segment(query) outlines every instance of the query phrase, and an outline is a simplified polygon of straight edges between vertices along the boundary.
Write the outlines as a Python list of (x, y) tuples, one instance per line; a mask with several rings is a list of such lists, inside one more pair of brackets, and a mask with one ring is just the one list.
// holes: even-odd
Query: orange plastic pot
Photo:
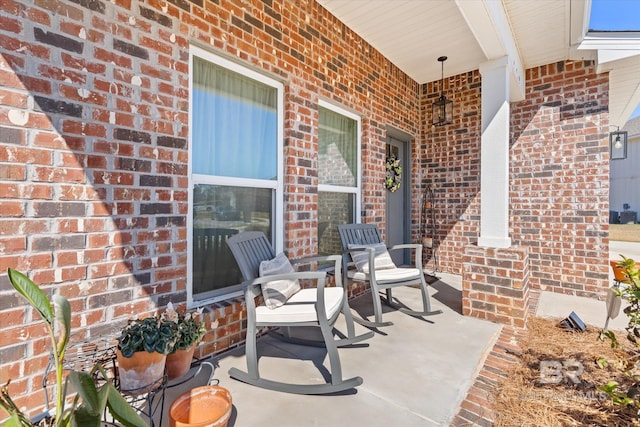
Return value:
[(179, 396), (171, 405), (169, 410), (170, 422), (170, 427), (226, 427), (232, 411), (232, 398), (230, 393), (227, 389), (217, 386), (201, 386), (193, 389)]
[(610, 264), (613, 270), (614, 274), (614, 280), (618, 282), (624, 283), (628, 283), (628, 279), (624, 271), (624, 269), (618, 266), (619, 261), (611, 260), (610, 259)]

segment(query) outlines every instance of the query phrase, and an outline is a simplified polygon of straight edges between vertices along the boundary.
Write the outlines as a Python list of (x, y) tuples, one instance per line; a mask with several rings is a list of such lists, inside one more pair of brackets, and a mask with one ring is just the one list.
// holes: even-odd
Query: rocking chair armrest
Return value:
[(308, 264), (322, 262), (333, 262), (337, 270), (339, 265), (341, 265), (342, 259), (341, 255), (330, 255), (326, 256), (316, 256), (308, 257), (292, 260), (290, 261), (292, 265)]
[[(290, 261), (293, 266), (296, 267), (300, 265), (316, 263), (325, 262), (329, 263), (332, 262), (334, 275), (336, 282), (336, 286), (342, 286), (342, 255), (329, 255), (327, 256), (315, 256), (302, 258)], [(318, 271), (324, 271), (329, 272), (330, 270), (324, 269)]]
[(416, 250), (420, 247), (422, 247), (422, 245), (418, 244), (398, 244), (388, 248), (389, 251), (393, 250), (402, 249), (416, 249)]
[(249, 317), (255, 317), (255, 309), (256, 307), (255, 298), (262, 294), (261, 290), (260, 283), (254, 283), (254, 280), (249, 280), (241, 283), (245, 300), (246, 307), (247, 313)]
[(272, 281), (283, 280), (307, 279), (318, 280), (318, 287), (324, 287), (324, 279), (327, 273), (323, 271), (303, 271), (301, 272), (295, 272), (279, 274), (264, 276), (243, 282), (242, 285), (245, 293), (250, 289), (255, 289), (264, 283), (267, 283)]
[(387, 249), (390, 251), (402, 249), (415, 249), (415, 261), (414, 259), (415, 268), (422, 269), (422, 256), (423, 246), (420, 244), (399, 244)]

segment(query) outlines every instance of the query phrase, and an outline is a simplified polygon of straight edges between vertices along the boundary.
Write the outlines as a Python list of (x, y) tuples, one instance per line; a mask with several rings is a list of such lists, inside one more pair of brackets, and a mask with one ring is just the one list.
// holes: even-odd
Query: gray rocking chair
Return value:
[[(262, 261), (272, 260), (275, 256), (270, 243), (262, 232), (249, 231), (230, 237), (227, 242), (245, 280), (243, 284), (247, 311), (246, 353), (248, 373), (232, 367), (229, 372), (231, 377), (256, 386), (279, 391), (300, 394), (329, 394), (351, 389), (362, 384), (362, 377), (343, 379), (337, 348), (350, 345), (374, 336), (372, 332), (356, 336), (353, 320), (348, 304), (347, 294), (342, 286), (341, 257), (337, 255), (326, 257), (314, 257), (292, 261), (293, 265), (307, 264), (324, 261), (334, 261), (335, 271), (336, 287), (325, 287), (326, 272), (320, 271), (297, 272), (259, 277), (259, 268)], [(276, 326), (281, 328), (319, 326), (324, 340), (323, 344), (329, 357), (331, 382), (323, 384), (292, 384), (269, 380), (261, 377), (258, 369), (257, 336), (258, 328)], [(317, 283), (317, 287), (301, 289), (281, 306), (271, 309), (262, 304), (256, 307), (255, 298), (262, 294), (261, 284), (286, 279), (311, 279)], [(345, 315), (347, 327), (347, 337), (335, 340), (333, 326), (341, 311)], [(308, 341), (280, 336), (287, 340), (298, 344), (318, 345), (318, 341)]]
[[(373, 245), (384, 246), (378, 226), (371, 224), (347, 224), (338, 226), (343, 248), (343, 267), (344, 283), (348, 283), (348, 279), (356, 281), (369, 281), (371, 288), (374, 309), (375, 323), (364, 319), (355, 319), (356, 322), (369, 327), (379, 327), (392, 325), (392, 322), (383, 322), (381, 298), (379, 291), (386, 290), (386, 304), (404, 313), (417, 317), (435, 315), (443, 312), (439, 310), (431, 310), (429, 296), (422, 266), (422, 246), (418, 244), (406, 244), (396, 245), (388, 249), (389, 251), (411, 249), (415, 249), (415, 264), (413, 268), (397, 267), (389, 258), (383, 269), (377, 269), (376, 262), (377, 253)], [(392, 294), (392, 287), (409, 285), (419, 285), (422, 296), (423, 311), (418, 311), (411, 310), (393, 303)], [(357, 257), (365, 250), (369, 256), (365, 258), (366, 267), (365, 271), (349, 270), (349, 263)]]

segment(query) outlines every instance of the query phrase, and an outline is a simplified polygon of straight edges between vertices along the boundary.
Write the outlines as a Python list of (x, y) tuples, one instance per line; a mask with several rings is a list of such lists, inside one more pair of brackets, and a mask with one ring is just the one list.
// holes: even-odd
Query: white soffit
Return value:
[(611, 126), (622, 127), (640, 102), (640, 32), (589, 32), (579, 47), (580, 50), (593, 51), (597, 52), (597, 72), (609, 72), (609, 120)]
[(580, 42), (586, 31), (588, 20), (588, 13), (585, 9), (586, 2), (582, 0), (567, 0), (563, 1), (553, 0), (504, 0), (505, 6), (524, 65), (525, 69), (531, 68), (568, 59), (568, 55), (572, 46)]
[(635, 55), (615, 62), (615, 66), (609, 73), (609, 118), (611, 126), (623, 127), (626, 122), (640, 102), (640, 55)]
[[(444, 66), (445, 77), (479, 69), (481, 63), (496, 59), (495, 55), (503, 51), (502, 56), (509, 55), (514, 61), (513, 66), (517, 68), (517, 55), (524, 69), (568, 59), (572, 44), (579, 43), (585, 30), (590, 0), (316, 0), (320, 4), (402, 70), (419, 83), (424, 83), (439, 80), (441, 70), (437, 58), (443, 55), (449, 56)], [(484, 8), (483, 16), (476, 17), (468, 11), (477, 7)]]
[[(597, 60), (598, 72), (610, 72), (610, 91), (609, 96), (610, 124), (622, 127), (640, 100), (640, 66), (637, 59), (640, 53), (640, 33), (587, 33), (591, 8), (591, 0), (316, 0), (325, 8), (418, 83), (424, 83), (439, 80), (441, 69), (437, 59), (441, 55), (449, 56), (444, 65), (444, 77), (479, 69), (480, 65), (500, 55), (514, 59), (518, 56), (524, 70), (564, 60)], [(473, 9), (481, 10), (479, 17), (474, 14)], [(513, 68), (519, 68), (514, 61)]]
[(441, 65), (436, 58), (444, 55), (449, 58), (444, 64), (444, 75), (449, 76), (459, 74), (477, 69), (479, 64), (487, 60), (453, 0), (317, 0), (320, 4), (402, 70), (419, 83), (424, 83), (439, 80), (441, 76)]

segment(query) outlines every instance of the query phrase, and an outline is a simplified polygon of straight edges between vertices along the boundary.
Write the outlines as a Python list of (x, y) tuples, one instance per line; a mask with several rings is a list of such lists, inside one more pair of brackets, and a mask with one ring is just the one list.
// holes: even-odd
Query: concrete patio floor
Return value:
[[(503, 328), (497, 324), (461, 315), (461, 276), (438, 272), (438, 280), (429, 286), (432, 309), (441, 309), (444, 313), (421, 320), (386, 307), (384, 318), (393, 322), (392, 326), (383, 328), (366, 342), (366, 347), (339, 349), (344, 377), (361, 376), (365, 382), (354, 390), (339, 395), (319, 396), (302, 396), (260, 389), (230, 378), (227, 372), (232, 367), (247, 370), (243, 346), (209, 360), (215, 365), (214, 380), (231, 392), (234, 402), (229, 427), (265, 426), (348, 426), (352, 427), (391, 426), (446, 426), (450, 424)], [(262, 376), (271, 379), (303, 383), (322, 382), (328, 363), (324, 349), (289, 344), (268, 335), (259, 340), (260, 367)], [(542, 317), (564, 318), (574, 310), (587, 325), (602, 327), (606, 316), (605, 301), (541, 291), (536, 315)], [(611, 242), (610, 259), (619, 259), (619, 253), (640, 261), (640, 243)], [(394, 290), (394, 297), (412, 308), (419, 308), (419, 289), (403, 287)], [(365, 295), (350, 302), (354, 314), (368, 317), (372, 314), (371, 295)], [(165, 410), (161, 426), (169, 426), (167, 408), (173, 399), (192, 385), (188, 384), (167, 391)], [(626, 317), (622, 314), (609, 324), (612, 329), (622, 330), (626, 324)], [(345, 330), (342, 317), (336, 325), (338, 330)], [(366, 328), (356, 325), (357, 331), (366, 332)]]
[[(360, 347), (339, 349), (344, 377), (362, 376), (364, 383), (353, 390), (338, 395), (306, 396), (271, 391), (248, 385), (230, 378), (227, 372), (232, 367), (247, 370), (243, 346), (211, 360), (217, 367), (214, 374), (220, 385), (230, 390), (233, 397), (233, 412), (228, 425), (236, 427), (255, 426), (338, 426), (347, 425), (351, 427), (392, 426), (446, 426), (456, 414), (463, 399), (499, 334), (501, 326), (493, 323), (461, 315), (461, 280), (459, 276), (440, 273), (438, 281), (429, 286), (432, 309), (441, 309), (444, 313), (422, 319), (412, 317), (387, 307), (383, 319), (392, 321), (394, 325), (383, 328)], [(270, 336), (259, 339), (260, 368), (262, 376), (270, 379), (301, 383), (324, 382), (323, 375), (329, 366), (324, 349), (290, 344)], [(394, 290), (394, 297), (412, 308), (420, 308), (419, 289), (403, 287)], [(365, 295), (350, 302), (354, 315), (372, 313), (371, 295)], [(336, 325), (338, 330), (345, 331), (342, 315)], [(367, 332), (366, 328), (356, 324), (356, 331)], [(169, 425), (168, 417), (164, 417), (162, 425)], [(171, 390), (171, 395), (178, 395), (181, 390)], [(174, 397), (168, 395), (166, 407)]]

